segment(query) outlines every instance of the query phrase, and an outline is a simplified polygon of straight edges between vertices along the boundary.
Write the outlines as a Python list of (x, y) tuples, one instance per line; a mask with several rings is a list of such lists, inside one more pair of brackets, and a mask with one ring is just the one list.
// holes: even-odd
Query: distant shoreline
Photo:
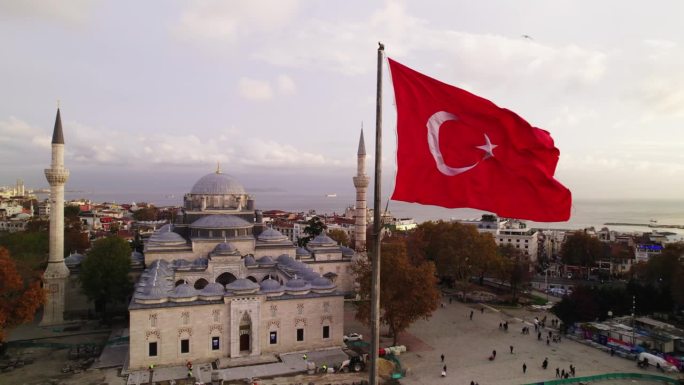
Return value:
[(660, 228), (667, 228), (684, 229), (684, 225), (671, 225), (659, 224), (657, 225), (649, 223), (650, 224), (640, 223), (631, 223), (611, 222), (606, 222), (608, 223), (604, 223), (604, 225), (609, 226), (637, 226), (641, 227)]

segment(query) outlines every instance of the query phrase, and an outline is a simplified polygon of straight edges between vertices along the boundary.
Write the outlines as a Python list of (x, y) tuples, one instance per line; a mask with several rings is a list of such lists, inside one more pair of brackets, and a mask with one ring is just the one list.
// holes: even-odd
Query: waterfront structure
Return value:
[(367, 213), (366, 204), (366, 191), (369, 184), (369, 178), (365, 173), (366, 154), (363, 130), (361, 130), (357, 155), (357, 175), (352, 178), (356, 189), (356, 200), (355, 213), (354, 217), (355, 221), (354, 237), (355, 243), (354, 247), (357, 252), (364, 252), (366, 249), (366, 230), (367, 222), (366, 217)]
[(143, 369), (153, 365), (183, 365), (187, 362), (218, 362), (219, 367), (261, 361), (280, 353), (337, 347), (342, 345), (344, 296), (353, 294), (353, 282), (351, 264), (356, 254), (351, 249), (340, 246), (324, 233), (311, 240), (305, 248), (295, 246), (291, 239), (263, 223), (263, 213), (255, 208), (255, 200), (237, 180), (224, 174), (218, 166), (216, 171), (201, 177), (184, 197), (183, 208), (176, 213), (174, 223), (168, 224), (155, 231), (147, 240), (144, 247), (144, 262), (147, 267), (136, 284), (134, 295), (129, 305), (130, 327), (129, 368)]
[(70, 273), (64, 261), (64, 186), (68, 179), (70, 173), (64, 166), (64, 140), (60, 112), (58, 107), (52, 138), (52, 158), (50, 168), (44, 170), (46, 178), (50, 186), (50, 209), (49, 238), (49, 255), (47, 267), (43, 275), (43, 283), (47, 293), (47, 301), (43, 308), (43, 316), (40, 324), (44, 326), (64, 323), (65, 297), (66, 283)]

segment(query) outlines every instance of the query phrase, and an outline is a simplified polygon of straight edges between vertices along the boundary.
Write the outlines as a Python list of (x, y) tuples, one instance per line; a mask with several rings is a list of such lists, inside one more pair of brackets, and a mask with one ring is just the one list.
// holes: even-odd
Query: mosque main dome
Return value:
[(192, 187), (189, 193), (185, 194), (183, 204), (185, 212), (188, 216), (182, 223), (191, 223), (203, 216), (211, 214), (225, 214), (236, 215), (242, 217), (249, 222), (254, 222), (254, 200), (245, 190), (242, 184), (230, 175), (222, 173), (219, 166), (215, 172), (205, 175), (198, 180)]
[(209, 195), (244, 194), (246, 193), (244, 187), (236, 180), (232, 177), (217, 170), (218, 171), (206, 175), (199, 179), (194, 185), (191, 190), (190, 194)]

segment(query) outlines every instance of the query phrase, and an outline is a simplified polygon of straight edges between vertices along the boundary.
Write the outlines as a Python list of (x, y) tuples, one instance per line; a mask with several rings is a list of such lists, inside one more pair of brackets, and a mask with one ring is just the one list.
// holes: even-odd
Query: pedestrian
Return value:
[(444, 354), (441, 354), (441, 362), (443, 363), (445, 358)]
[(449, 304), (452, 304), (453, 297), (449, 297)]
[(503, 327), (503, 325), (500, 321), (499, 325), (499, 329), (502, 329)]
[(557, 366), (556, 371), (556, 378), (560, 378), (560, 370)]
[(493, 358), (496, 358), (496, 350), (493, 350), (492, 354)]
[(552, 331), (548, 331), (548, 336), (549, 338), (552, 337)]
[(445, 364), (443, 367), (443, 371), (446, 372), (447, 371), (447, 367)]
[(308, 358), (307, 354), (303, 354), (302, 357), (302, 358), (305, 362)]
[(470, 318), (471, 321), (473, 319), (473, 315), (474, 313), (472, 309), (470, 312), (469, 318)]
[(508, 329), (508, 322), (506, 322), (508, 321), (504, 322), (504, 330), (507, 331)]
[(562, 369), (561, 372), (561, 378), (565, 378), (566, 373), (564, 369)]
[(538, 332), (538, 340), (541, 340), (541, 337), (542, 333), (540, 332)]
[(470, 385), (475, 385), (475, 382), (471, 380)]
[(484, 307), (481, 307), (481, 314), (485, 313), (484, 312)]
[(441, 374), (442, 377), (446, 377), (446, 371), (442, 371)]
[(614, 356), (615, 352), (614, 348), (611, 347), (610, 352), (611, 357)]
[(526, 363), (523, 363), (522, 368), (524, 374), (526, 373), (526, 369), (527, 369)]
[(548, 358), (545, 358), (542, 364), (543, 369), (547, 369), (548, 365)]
[(572, 365), (570, 365), (570, 371), (572, 376), (575, 377), (576, 373), (575, 370), (576, 368)]
[(546, 341), (547, 347), (549, 345), (550, 341), (550, 340), (547, 336)]
[(514, 354), (513, 353), (514, 348), (513, 345), (510, 345), (510, 354)]

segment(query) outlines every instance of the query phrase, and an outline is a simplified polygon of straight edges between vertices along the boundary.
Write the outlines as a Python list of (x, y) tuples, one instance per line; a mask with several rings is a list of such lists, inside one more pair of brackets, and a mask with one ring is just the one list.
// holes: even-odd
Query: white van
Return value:
[(655, 355), (649, 353), (641, 352), (638, 357), (638, 361), (643, 362), (647, 358), (649, 365), (655, 367), (658, 363), (664, 371), (672, 372), (676, 372), (678, 371), (677, 367), (672, 364), (668, 362), (664, 359)]

